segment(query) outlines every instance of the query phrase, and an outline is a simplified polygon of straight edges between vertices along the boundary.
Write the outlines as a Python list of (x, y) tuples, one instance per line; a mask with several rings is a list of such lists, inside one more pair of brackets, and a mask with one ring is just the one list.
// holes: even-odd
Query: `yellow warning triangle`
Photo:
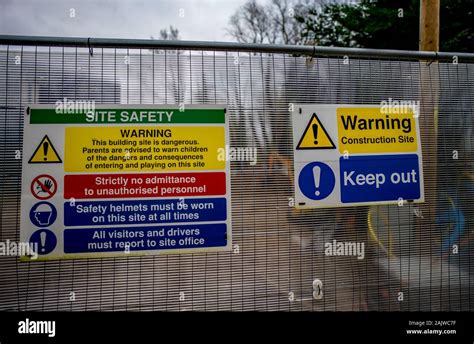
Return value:
[(322, 124), (316, 114), (314, 113), (309, 122), (296, 148), (297, 150), (314, 149), (334, 149), (336, 148), (332, 140)]
[(28, 162), (29, 163), (62, 163), (62, 161), (53, 145), (52, 145), (51, 141), (47, 135), (45, 135), (36, 149)]

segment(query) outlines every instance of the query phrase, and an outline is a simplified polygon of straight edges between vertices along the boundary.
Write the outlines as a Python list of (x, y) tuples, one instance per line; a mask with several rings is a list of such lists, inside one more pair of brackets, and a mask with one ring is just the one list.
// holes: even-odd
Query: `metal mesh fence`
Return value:
[[(19, 215), (21, 184), (21, 154), (23, 135), (23, 110), (28, 103), (53, 104), (59, 99), (94, 100), (98, 103), (147, 104), (227, 104), (231, 146), (257, 147), (258, 161), (255, 166), (245, 162), (231, 162), (233, 250), (229, 252), (37, 262), (21, 262), (15, 257), (0, 257), (0, 308), (4, 310), (318, 310), (364, 311), (371, 310), (471, 310), (472, 238), (474, 181), (473, 96), (474, 65), (401, 59), (315, 56), (311, 58), (294, 54), (199, 50), (96, 48), (65, 47), (0, 45), (0, 241), (19, 240)], [(293, 149), (289, 103), (354, 104), (376, 104), (391, 99), (421, 101), (420, 125), (423, 135), (425, 190), (431, 196), (424, 205), (384, 206), (295, 211), (290, 205), (294, 190), (291, 182)], [(324, 255), (324, 244), (333, 240), (364, 242), (366, 249), (364, 258)], [(321, 279), (323, 286), (323, 298), (313, 299), (313, 279)]]

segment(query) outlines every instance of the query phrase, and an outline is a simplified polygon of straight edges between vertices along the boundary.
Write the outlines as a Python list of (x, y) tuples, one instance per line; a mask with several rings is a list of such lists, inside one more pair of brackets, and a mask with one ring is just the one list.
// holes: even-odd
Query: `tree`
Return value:
[(474, 0), (468, 0), (458, 1), (450, 0), (450, 1), (441, 1), (441, 8), (440, 19), (441, 23), (440, 38), (441, 50), (447, 51), (470, 52), (474, 52)]
[[(164, 55), (164, 62), (167, 67), (165, 72), (169, 76), (166, 78), (167, 82), (167, 98), (164, 102), (178, 103), (184, 101), (185, 93), (185, 83), (183, 75), (184, 73), (183, 66), (183, 62), (180, 63), (180, 57), (182, 54), (182, 50), (166, 50), (154, 49), (153, 54)], [(159, 39), (164, 40), (179, 40), (179, 30), (170, 25), (169, 30), (166, 28), (160, 30)], [(150, 38), (155, 39), (152, 35)]]
[(167, 28), (160, 30), (160, 39), (163, 40), (179, 40), (179, 32), (178, 28), (175, 28), (171, 25), (170, 24), (169, 30), (169, 32)]
[(301, 24), (301, 40), (303, 44), (323, 46), (333, 46), (356, 47), (361, 46), (356, 38), (366, 35), (366, 33), (354, 30), (359, 25), (356, 21), (364, 21), (363, 8), (359, 6), (353, 6), (346, 4), (332, 4), (321, 7), (312, 7), (308, 9), (305, 16), (298, 15), (295, 19)]
[[(358, 4), (343, 4), (337, 3), (329, 4), (323, 7), (309, 6), (304, 15), (296, 15), (295, 20), (303, 26), (301, 30), (303, 43), (327, 46), (362, 47), (366, 48), (387, 49), (418, 50), (419, 30), (419, 12), (420, 0), (363, 0)], [(440, 50), (449, 51), (474, 52), (474, 0), (442, 0), (441, 5)]]
[(296, 44), (301, 43), (300, 23), (295, 20), (295, 16), (298, 14), (302, 16), (309, 0), (272, 0), (266, 5), (259, 5), (256, 0), (249, 0), (231, 16), (227, 33), (239, 42), (244, 43), (273, 43)]
[(265, 7), (256, 3), (256, 0), (248, 0), (230, 19), (230, 28), (228, 31), (229, 34), (240, 42), (247, 43), (275, 43), (273, 29), (270, 29), (270, 19), (266, 11)]
[(279, 43), (290, 44), (296, 44), (301, 42), (301, 26), (295, 19), (295, 15), (304, 15), (306, 8), (306, 1), (278, 0), (272, 0), (270, 7), (270, 18), (274, 26), (273, 28), (276, 32), (277, 39)]

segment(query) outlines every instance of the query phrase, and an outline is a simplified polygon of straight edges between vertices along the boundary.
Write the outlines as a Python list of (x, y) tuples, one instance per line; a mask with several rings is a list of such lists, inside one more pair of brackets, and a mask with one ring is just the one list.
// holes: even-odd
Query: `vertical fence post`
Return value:
[[(439, 65), (437, 61), (426, 61), (421, 61), (421, 77), (420, 84), (421, 88), (420, 121), (420, 132), (423, 145), (422, 150), (425, 169), (424, 176), (425, 200), (425, 204), (420, 207), (424, 216), (419, 217), (418, 222), (420, 245), (431, 252), (431, 246), (425, 247), (424, 243), (432, 243), (431, 237), (435, 229), (437, 197), (437, 151), (439, 84)], [(439, 29), (440, 7), (440, 0), (421, 0), (420, 5), (420, 16), (419, 51), (439, 51)]]

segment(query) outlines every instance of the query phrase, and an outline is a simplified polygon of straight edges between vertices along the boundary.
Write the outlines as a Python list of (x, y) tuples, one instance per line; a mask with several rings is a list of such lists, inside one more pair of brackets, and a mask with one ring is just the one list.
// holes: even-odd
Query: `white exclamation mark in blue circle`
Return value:
[(320, 195), (319, 186), (320, 186), (320, 182), (321, 170), (320, 166), (314, 166), (313, 169), (313, 174), (315, 186), (316, 192), (315, 190), (315, 195), (318, 196)]
[(39, 254), (47, 254), (53, 251), (57, 244), (57, 239), (55, 234), (49, 229), (44, 228), (36, 231), (31, 235), (29, 242), (34, 245), (33, 247), (35, 251)]
[(298, 186), (304, 196), (311, 200), (321, 200), (329, 196), (335, 188), (335, 176), (330, 166), (322, 162), (310, 162), (303, 167), (300, 172), (298, 178)]
[(47, 233), (44, 231), (40, 233), (40, 238), (41, 252), (45, 252), (46, 250), (46, 239)]

